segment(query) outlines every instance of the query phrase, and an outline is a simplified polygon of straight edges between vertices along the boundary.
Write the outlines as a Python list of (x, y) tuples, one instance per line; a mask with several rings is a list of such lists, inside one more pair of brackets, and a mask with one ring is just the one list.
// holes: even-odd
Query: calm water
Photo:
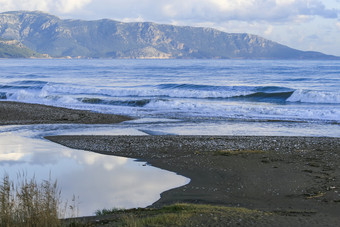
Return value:
[[(0, 60), (0, 99), (33, 103), (38, 103), (99, 112), (129, 115), (137, 119), (116, 125), (70, 125), (7, 126), (0, 127), (0, 168), (14, 175), (21, 170), (47, 177), (50, 171), (58, 180), (63, 182), (62, 189), (68, 197), (72, 193), (80, 196), (80, 211), (85, 208), (84, 215), (99, 208), (147, 206), (159, 198), (159, 193), (172, 187), (176, 187), (187, 183), (188, 179), (126, 159), (103, 156), (89, 152), (72, 150), (52, 143), (41, 138), (46, 135), (73, 134), (148, 135), (176, 134), (181, 135), (262, 135), (319, 136), (340, 137), (340, 61), (257, 61), (201, 60)], [(124, 197), (126, 192), (134, 197)]]
[[(63, 201), (72, 204), (73, 195), (76, 195), (76, 202), (79, 211), (77, 215), (82, 216), (93, 215), (95, 210), (106, 208), (122, 208), (145, 207), (151, 204), (159, 199), (162, 192), (188, 183), (189, 179), (170, 172), (149, 166), (142, 162), (137, 162), (131, 159), (119, 157), (103, 155), (91, 152), (66, 148), (62, 146), (48, 141), (42, 138), (43, 135), (65, 134), (72, 129), (74, 133), (77, 128), (80, 130), (87, 126), (77, 125), (33, 125), (29, 126), (4, 126), (0, 127), (0, 173), (2, 177), (6, 172), (12, 180), (16, 181), (18, 174), (24, 172), (30, 179), (34, 176), (37, 181), (48, 180), (51, 173), (52, 179), (57, 179), (60, 188), (62, 192), (62, 197)], [(131, 130), (125, 131), (124, 130), (119, 133), (139, 135)], [(112, 132), (107, 134), (114, 134), (113, 130)]]

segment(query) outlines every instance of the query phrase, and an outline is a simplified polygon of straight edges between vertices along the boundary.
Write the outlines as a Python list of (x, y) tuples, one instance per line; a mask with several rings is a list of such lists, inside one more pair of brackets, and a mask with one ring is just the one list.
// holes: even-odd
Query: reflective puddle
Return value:
[[(137, 162), (132, 159), (98, 154), (91, 152), (67, 148), (44, 139), (42, 135), (65, 134), (73, 126), (59, 125), (35, 125), (30, 126), (4, 126), (0, 127), (0, 166), (1, 174), (7, 173), (14, 182), (18, 173), (25, 172), (29, 178), (34, 176), (39, 183), (42, 180), (47, 180), (51, 174), (52, 179), (57, 179), (59, 187), (61, 188), (63, 201), (70, 201), (74, 195), (78, 198), (77, 200), (79, 211), (79, 216), (93, 215), (95, 211), (99, 209), (145, 207), (151, 204), (159, 199), (161, 193), (172, 188), (178, 187), (189, 183), (189, 179), (171, 172), (160, 169), (147, 165), (143, 162)], [(129, 130), (129, 134), (134, 133)]]

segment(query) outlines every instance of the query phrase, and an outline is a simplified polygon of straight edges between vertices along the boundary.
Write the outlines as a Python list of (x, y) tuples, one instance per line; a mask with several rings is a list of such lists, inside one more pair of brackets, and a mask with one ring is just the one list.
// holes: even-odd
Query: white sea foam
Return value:
[(11, 92), (7, 93), (7, 99), (9, 100), (23, 102), (39, 103), (46, 104), (50, 103), (52, 105), (56, 103), (71, 103), (75, 104), (80, 102), (78, 100), (70, 96), (64, 95), (51, 95), (47, 92), (44, 90), (40, 91), (36, 90), (17, 90), (19, 91)]
[[(111, 105), (98, 105), (89, 103), (84, 104), (72, 94), (60, 94), (56, 95), (57, 91), (53, 89), (54, 95), (51, 90), (42, 89), (40, 92), (37, 90), (19, 90), (12, 94), (8, 99), (18, 101), (46, 104), (66, 107), (80, 109), (87, 109), (100, 112), (123, 114), (140, 117), (158, 114), (162, 116), (177, 117), (182, 116), (191, 117), (215, 117), (245, 119), (263, 119), (286, 120), (303, 120), (340, 121), (340, 109), (333, 106), (328, 107), (327, 105), (318, 106), (304, 105), (260, 105), (256, 103), (248, 102), (226, 102), (201, 99), (180, 98), (172, 99), (153, 98), (150, 102), (143, 106), (139, 107), (135, 107)], [(295, 92), (288, 100), (289, 102), (336, 103), (340, 103), (340, 95), (336, 93), (326, 92), (315, 92), (300, 90)], [(70, 89), (66, 88), (63, 92)], [(59, 92), (62, 90), (60, 87)]]
[(141, 119), (129, 120), (131, 121), (126, 121), (125, 124), (145, 124), (156, 123), (160, 123), (177, 122), (181, 122), (181, 120), (175, 119), (159, 118), (139, 118)]
[(52, 84), (48, 84), (43, 87), (41, 92), (45, 94), (95, 94), (114, 97), (161, 97), (184, 98), (228, 98), (237, 96), (248, 95), (255, 92), (250, 89), (241, 89), (219, 90), (206, 90), (184, 89), (161, 89), (157, 87), (153, 86), (145, 87), (135, 87), (133, 88), (129, 87), (125, 88), (117, 87), (95, 88), (91, 87), (83, 87), (74, 85)]
[(310, 120), (333, 121), (340, 121), (340, 108), (336, 109), (323, 106), (316, 107), (316, 106), (301, 105), (297, 106), (285, 105), (276, 106), (268, 105), (259, 105), (255, 103), (226, 103), (222, 104), (218, 102), (198, 102), (194, 103), (187, 100), (175, 100), (169, 101), (160, 100), (148, 103), (145, 107), (155, 110), (162, 110), (163, 112), (172, 113), (176, 115), (180, 114), (185, 115), (205, 116), (244, 119), (257, 119), (280, 120), (301, 120), (306, 121)]
[(303, 90), (299, 89), (301, 90), (297, 90), (286, 100), (289, 102), (294, 102), (313, 103), (323, 103), (340, 104), (340, 92), (335, 92), (319, 91)]
[(37, 101), (42, 99), (43, 97), (40, 93), (39, 91), (33, 90), (17, 90), (19, 91), (11, 92), (7, 93), (6, 97), (7, 96), (9, 100), (22, 101)]

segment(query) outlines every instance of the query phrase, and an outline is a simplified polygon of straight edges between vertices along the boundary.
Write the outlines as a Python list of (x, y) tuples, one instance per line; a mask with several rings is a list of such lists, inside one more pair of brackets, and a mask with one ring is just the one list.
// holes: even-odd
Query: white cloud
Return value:
[(29, 0), (31, 1), (23, 0), (0, 0), (0, 7), (1, 11), (24, 10), (37, 10), (44, 11), (52, 13), (61, 14), (69, 13), (76, 10), (83, 8), (86, 4), (90, 3), (93, 0)]
[(340, 22), (337, 22), (336, 25), (337, 28), (340, 32)]
[(81, 9), (84, 6), (91, 2), (93, 0), (56, 0), (58, 1), (52, 0), (53, 3), (57, 4), (57, 8), (59, 12), (65, 13), (69, 13), (75, 10)]
[(218, 0), (210, 0), (209, 4), (215, 5), (217, 7), (222, 11), (231, 11), (238, 10), (251, 7), (252, 6), (257, 2), (253, 0), (240, 0), (236, 1)]
[(120, 21), (128, 23), (131, 22), (145, 22), (145, 19), (143, 17), (139, 16), (138, 17), (132, 18), (127, 18), (129, 17), (124, 18), (123, 17)]
[(0, 3), (1, 9), (5, 11), (13, 7), (12, 4), (12, 2), (7, 0), (0, 0)]
[(15, 10), (40, 10), (61, 15), (67, 15), (72, 16), (72, 14), (79, 15), (79, 13), (87, 12), (87, 16), (91, 16), (96, 15), (97, 18), (103, 17), (120, 19), (125, 18), (143, 18), (147, 20), (164, 20), (162, 21), (181, 20), (203, 22), (209, 21), (218, 22), (225, 20), (252, 21), (291, 21), (302, 16), (318, 16), (326, 18), (337, 18), (340, 10), (340, 6), (336, 7), (329, 2), (337, 0), (328, 0), (324, 2), (320, 0), (170, 0), (97, 0), (0, 0), (0, 8), (2, 11)]
[[(293, 22), (298, 23), (306, 20), (310, 20), (315, 17), (324, 18), (337, 18), (340, 11), (340, 5), (337, 9), (333, 8), (327, 8), (320, 0), (189, 0), (155, 1), (151, 0), (143, 2), (143, 6), (134, 8), (134, 10), (124, 7), (124, 4), (115, 10), (113, 6), (119, 4), (119, 0), (112, 0), (107, 7), (111, 6), (112, 14), (119, 20), (119, 15), (130, 15), (127, 17), (134, 17), (142, 15), (146, 20), (159, 21), (167, 23), (173, 21), (182, 22), (182, 24), (205, 23), (210, 22), (218, 24), (233, 20), (236, 21), (255, 22), (265, 21), (273, 23), (286, 23)], [(135, 0), (129, 0), (130, 3)], [(104, 0), (96, 0), (97, 2)]]
[(264, 34), (268, 36), (268, 35), (272, 34), (273, 30), (273, 26), (271, 25), (270, 24), (264, 32)]

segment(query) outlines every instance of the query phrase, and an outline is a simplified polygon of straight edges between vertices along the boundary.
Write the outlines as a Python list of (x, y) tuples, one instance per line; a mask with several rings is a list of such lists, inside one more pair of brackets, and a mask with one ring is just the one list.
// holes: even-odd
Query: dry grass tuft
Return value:
[(67, 205), (62, 206), (61, 191), (58, 187), (57, 181), (52, 181), (50, 176), (49, 180), (45, 180), (38, 184), (34, 176), (30, 181), (25, 174), (18, 174), (18, 178), (16, 183), (10, 180), (9, 176), (5, 174), (0, 185), (0, 226), (7, 227), (18, 226), (16, 227), (26, 226), (24, 227), (43, 226), (55, 227), (60, 226), (60, 222), (59, 218), (66, 214), (66, 209)]

